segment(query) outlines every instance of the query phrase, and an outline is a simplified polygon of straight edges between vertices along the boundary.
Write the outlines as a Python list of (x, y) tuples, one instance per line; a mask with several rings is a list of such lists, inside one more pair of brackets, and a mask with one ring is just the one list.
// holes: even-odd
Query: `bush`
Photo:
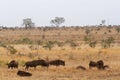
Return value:
[(64, 43), (67, 43), (71, 45), (69, 46), (73, 48), (73, 49), (78, 46), (73, 40), (68, 40)]
[(64, 43), (62, 42), (57, 42), (57, 44), (59, 47), (63, 47), (64, 45)]
[(90, 39), (86, 36), (85, 35), (84, 40), (86, 43), (89, 43)]
[(28, 57), (32, 58), (36, 57), (31, 53), (30, 54), (29, 52)]
[(74, 42), (71, 42), (70, 45), (74, 50), (78, 45)]
[(28, 38), (22, 38), (24, 39), (17, 40), (16, 43), (19, 44), (32, 44), (33, 42)]
[(10, 52), (12, 54), (16, 54), (17, 50), (12, 46), (8, 46), (7, 48)]
[(87, 35), (90, 34), (90, 30), (88, 29), (86, 29), (85, 32)]
[(90, 42), (89, 45), (90, 47), (95, 48), (97, 41), (92, 41), (94, 42)]
[(108, 37), (108, 39), (104, 40), (102, 40), (102, 44), (103, 48), (107, 48), (111, 46), (112, 45), (110, 44), (114, 42), (114, 38), (112, 37)]
[(0, 42), (0, 46), (6, 48), (7, 47), (4, 43)]
[(49, 41), (45, 43), (43, 47), (44, 48), (51, 50), (53, 48), (54, 44), (54, 43), (55, 42)]

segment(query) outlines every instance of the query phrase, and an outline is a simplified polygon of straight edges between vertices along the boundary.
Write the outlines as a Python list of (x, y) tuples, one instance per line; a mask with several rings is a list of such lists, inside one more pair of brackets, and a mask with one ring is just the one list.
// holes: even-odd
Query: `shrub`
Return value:
[(110, 44), (114, 42), (114, 38), (112, 37), (108, 37), (108, 39), (104, 40), (102, 40), (102, 44), (103, 48), (107, 48), (111, 46), (112, 45)]
[(43, 43), (43, 41), (39, 40), (36, 41), (37, 45), (42, 45)]
[(113, 31), (109, 30), (107, 31), (110, 33)]
[(116, 30), (119, 34), (120, 31), (120, 27), (116, 27)]
[(104, 34), (107, 34), (107, 32), (104, 32)]
[(12, 46), (8, 46), (7, 48), (10, 52), (12, 54), (16, 54), (17, 50)]
[(62, 42), (56, 42), (58, 41), (54, 42), (59, 46), (57, 47), (63, 47), (64, 45), (64, 43)]
[(54, 44), (54, 42), (50, 41), (48, 41), (48, 43), (47, 41), (43, 47), (44, 48), (51, 50), (53, 48)]
[(97, 41), (92, 41), (94, 42), (90, 42), (89, 45), (90, 47), (95, 48)]
[(31, 52), (30, 54), (29, 52), (28, 57), (33, 58), (34, 58), (34, 56)]
[(73, 49), (78, 46), (73, 40), (68, 40), (64, 43), (67, 43), (71, 45), (69, 46), (73, 48)]
[(90, 31), (89, 29), (86, 29), (85, 32), (87, 35), (91, 32)]
[(78, 45), (74, 42), (71, 42), (70, 45), (74, 50)]
[(22, 38), (24, 39), (17, 40), (16, 43), (19, 44), (32, 44), (33, 42), (28, 38)]
[(4, 43), (0, 42), (0, 46), (6, 48), (7, 47)]
[(90, 40), (86, 35), (84, 38), (84, 40), (87, 44)]

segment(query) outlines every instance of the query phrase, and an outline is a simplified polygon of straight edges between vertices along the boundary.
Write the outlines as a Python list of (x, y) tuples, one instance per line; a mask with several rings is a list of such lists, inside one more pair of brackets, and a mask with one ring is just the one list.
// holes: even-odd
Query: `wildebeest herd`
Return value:
[(109, 68), (109, 66), (108, 65), (104, 65), (104, 64), (103, 60), (100, 60), (96, 62), (92, 61), (90, 61), (89, 66), (89, 68), (95, 67), (101, 70), (103, 70), (107, 68)]
[[(40, 65), (40, 66), (44, 67), (48, 67), (47, 68), (51, 65), (56, 66), (65, 66), (65, 61), (57, 59), (57, 60), (48, 61), (41, 59), (39, 60), (34, 60), (25, 62), (24, 66), (22, 66), (26, 68), (24, 69), (27, 70), (30, 68), (28, 67), (34, 67), (35, 71), (36, 69), (36, 67)], [(108, 65), (104, 65), (104, 64), (103, 60), (100, 60), (96, 62), (92, 61), (89, 62), (89, 69), (92, 69), (90, 68), (95, 67), (100, 70), (105, 70), (105, 69), (110, 67)], [(11, 61), (7, 64), (9, 66), (7, 67), (11, 69), (18, 68), (19, 65), (17, 61), (13, 60)], [(17, 75), (22, 76), (32, 76), (32, 74), (28, 72), (19, 70), (17, 73)], [(87, 69), (83, 66), (77, 66), (76, 70), (77, 69), (80, 69), (85, 70)]]
[[(36, 69), (36, 67), (40, 65), (40, 66), (44, 67), (48, 67), (47, 68), (51, 65), (58, 66), (63, 65), (61, 66), (65, 66), (65, 61), (61, 60), (57, 59), (59, 60), (46, 61), (42, 59), (40, 60), (35, 60), (24, 62), (26, 63), (22, 66), (26, 68), (24, 69), (27, 70), (30, 68), (28, 67), (34, 67), (35, 71)], [(19, 65), (17, 61), (13, 60), (11, 61), (7, 64), (9, 66), (7, 67), (11, 69), (18, 68)], [(28, 72), (19, 70), (17, 73), (17, 75), (22, 76), (32, 76), (32, 74)]]

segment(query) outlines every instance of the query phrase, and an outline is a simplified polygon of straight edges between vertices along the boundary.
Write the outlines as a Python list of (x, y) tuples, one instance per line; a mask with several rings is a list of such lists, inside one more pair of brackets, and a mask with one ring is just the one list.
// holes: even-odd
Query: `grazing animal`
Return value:
[(89, 64), (89, 68), (91, 69), (93, 67), (97, 67), (97, 63), (93, 61), (90, 61)]
[(25, 76), (28, 77), (33, 75), (31, 73), (19, 70), (17, 73), (18, 76), (25, 77)]
[(76, 70), (77, 69), (86, 70), (86, 68), (82, 66), (77, 66)]
[(98, 60), (100, 61), (97, 61), (97, 68), (100, 69), (104, 69), (104, 62), (102, 60)]
[(9, 66), (7, 67), (13, 69), (14, 68), (18, 68), (18, 64), (19, 65), (17, 61), (13, 60), (11, 61), (10, 62), (10, 63), (6, 64)]
[(38, 60), (38, 65), (42, 66), (43, 67), (47, 67), (48, 69), (49, 65), (45, 60)]
[(34, 67), (35, 71), (37, 69), (35, 68), (39, 65), (46, 67), (48, 67), (49, 66), (45, 60), (32, 60), (34, 61), (30, 61), (26, 62), (24, 66), (26, 66), (25, 69), (26, 70), (28, 70), (29, 67)]
[(65, 66), (65, 61), (61, 60), (53, 60), (48, 62), (49, 65), (60, 66), (60, 65)]

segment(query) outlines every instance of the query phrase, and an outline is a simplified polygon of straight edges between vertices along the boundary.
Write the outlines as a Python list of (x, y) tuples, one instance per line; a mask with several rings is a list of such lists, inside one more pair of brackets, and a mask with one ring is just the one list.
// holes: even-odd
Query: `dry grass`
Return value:
[[(59, 59), (65, 60), (66, 64), (66, 66), (64, 67), (56, 67), (52, 66), (47, 69), (39, 66), (36, 71), (32, 68), (29, 69), (29, 73), (30, 72), (34, 75), (31, 77), (20, 77), (16, 75), (17, 71), (18, 71), (17, 69), (13, 70), (7, 69), (7, 67), (6, 65), (2, 65), (0, 68), (0, 80), (119, 80), (120, 78), (120, 68), (119, 70), (120, 64), (120, 56), (119, 51), (120, 53), (120, 48), (101, 49), (95, 48), (96, 49), (89, 48), (88, 47), (86, 52), (86, 49), (76, 50), (71, 50), (68, 48), (64, 50), (54, 49), (52, 51), (44, 50), (45, 49), (40, 50), (39, 54), (38, 55), (40, 58), (45, 59), (47, 57), (50, 59), (48, 60)], [(110, 66), (110, 68), (111, 69), (102, 71), (95, 69), (96, 68), (90, 70), (88, 67), (88, 64), (90, 60), (94, 60), (94, 61), (102, 59), (105, 63), (106, 64)], [(7, 54), (9, 55), (3, 54), (1, 54), (0, 57), (0, 61), (2, 61), (6, 62), (13, 59), (20, 61), (24, 61), (24, 62), (29, 60), (36, 59), (39, 57), (30, 58), (30, 57), (26, 55), (22, 56), (15, 54), (17, 55), (13, 55)], [(76, 69), (77, 65), (78, 67), (80, 65), (84, 66), (88, 69), (85, 71), (79, 69)], [(21, 63), (19, 69), (20, 70), (24, 70), (24, 66), (23, 68)], [(100, 50), (100, 54), (99, 52)], [(71, 57), (72, 55), (72, 59)]]
[[(23, 39), (24, 38), (28, 38), (34, 41), (41, 40), (42, 40), (42, 35), (44, 34), (45, 36), (45, 40), (57, 41), (64, 42), (67, 40), (73, 40), (77, 43), (80, 44), (76, 49), (72, 49), (70, 46), (66, 45), (62, 46), (64, 47), (59, 47), (57, 46), (53, 47), (51, 51), (45, 49), (40, 46), (39, 50), (32, 50), (28, 47), (31, 45), (19, 44), (12, 44), (17, 51), (17, 54), (10, 54), (10, 53), (6, 48), (0, 47), (0, 80), (120, 80), (120, 47), (119, 43), (120, 39), (120, 34), (116, 32), (114, 27), (110, 28), (103, 27), (99, 29), (101, 30), (97, 30), (97, 28), (88, 28), (92, 31), (91, 32), (89, 36), (93, 37), (98, 41), (102, 41), (100, 40), (105, 39), (110, 36), (111, 36), (115, 39), (116, 43), (113, 47), (106, 49), (102, 49), (100, 45), (98, 43), (97, 46), (94, 48), (90, 48), (88, 45), (84, 44), (83, 39), (85, 35), (86, 37), (85, 30), (87, 28), (77, 28), (79, 29), (73, 28), (65, 28), (67, 29), (61, 28), (56, 30), (56, 29), (51, 30), (47, 30), (44, 32), (43, 31), (39, 29), (28, 30), (22, 29), (24, 30), (1, 30), (0, 33), (0, 41), (3, 42), (7, 43), (9, 44), (7, 45), (12, 45), (8, 43), (10, 43), (11, 43), (17, 40)], [(48, 69), (38, 66), (36, 71), (32, 68), (29, 69), (29, 73), (30, 72), (34, 75), (31, 77), (20, 77), (16, 75), (17, 71), (20, 70), (24, 70), (24, 67), (22, 67), (25, 62), (31, 60), (38, 59), (38, 58), (42, 59), (46, 59), (50, 60), (59, 59), (65, 60), (66, 64), (66, 66), (65, 67), (59, 66), (61, 67), (50, 66)], [(95, 68), (90, 70), (88, 65), (90, 60), (96, 61), (101, 59), (105, 62), (104, 63), (110, 66), (110, 69), (106, 70), (98, 70)], [(8, 69), (6, 64), (11, 60), (13, 60), (13, 59), (18, 61), (20, 64), (20, 65), (19, 69), (13, 69), (15, 70)], [(78, 66), (81, 65), (87, 68), (87, 70), (85, 71), (78, 69), (75, 68)], [(108, 30), (111, 30), (111, 32), (108, 32)], [(32, 44), (32, 46), (37, 46), (33, 44)], [(108, 34), (103, 34), (106, 32)]]

